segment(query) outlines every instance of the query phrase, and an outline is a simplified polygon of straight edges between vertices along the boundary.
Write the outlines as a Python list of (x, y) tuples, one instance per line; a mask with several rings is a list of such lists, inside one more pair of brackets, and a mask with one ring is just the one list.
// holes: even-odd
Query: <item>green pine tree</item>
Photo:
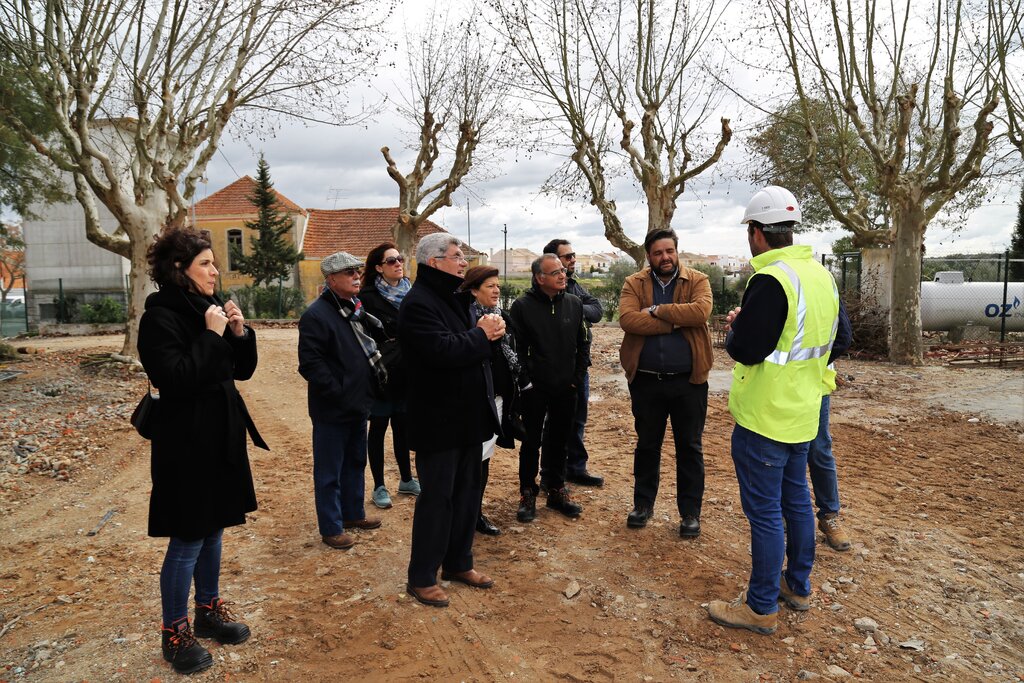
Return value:
[[(1021, 191), (1021, 195), (1018, 207), (1018, 215), (1009, 250), (1011, 259), (1024, 259), (1024, 185), (1022, 185)], [(1011, 281), (1018, 282), (1024, 281), (1024, 262), (1019, 261), (1010, 264), (1009, 271)]]
[(258, 219), (244, 223), (246, 227), (257, 231), (257, 235), (250, 239), (251, 253), (247, 255), (237, 253), (233, 255), (238, 271), (253, 278), (255, 286), (263, 285), (288, 276), (293, 266), (304, 257), (287, 238), (293, 222), (292, 218), (280, 209), (270, 176), (269, 165), (261, 155), (259, 162), (255, 190), (248, 198), (258, 209)]

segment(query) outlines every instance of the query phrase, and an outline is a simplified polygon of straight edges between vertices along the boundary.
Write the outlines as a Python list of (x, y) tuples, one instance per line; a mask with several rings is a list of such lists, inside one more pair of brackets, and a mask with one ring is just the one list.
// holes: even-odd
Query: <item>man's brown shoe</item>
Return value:
[(379, 518), (370, 518), (368, 517), (360, 520), (350, 521), (344, 521), (343, 523), (344, 527), (365, 530), (369, 530), (379, 528), (382, 524), (382, 520)]
[(473, 569), (464, 572), (452, 573), (442, 571), (441, 577), (443, 580), (457, 582), (476, 588), (486, 589), (490, 588), (494, 585), (494, 581), (490, 577), (479, 572)]
[(338, 535), (328, 536), (322, 536), (323, 543), (335, 549), (344, 550), (350, 549), (355, 543), (355, 539), (347, 534), (343, 533)]
[(819, 520), (818, 525), (819, 530), (824, 534), (827, 542), (832, 548), (838, 551), (844, 551), (849, 550), (851, 546), (851, 542), (850, 538), (841, 525), (839, 518), (838, 513), (833, 513), (827, 515)]
[(435, 607), (446, 607), (450, 604), (448, 596), (440, 586), (436, 585), (425, 587), (414, 587), (410, 584), (407, 584), (407, 593), (409, 594), (422, 604)]
[(785, 603), (791, 609), (798, 611), (806, 611), (810, 609), (810, 596), (801, 596), (790, 589), (783, 573), (780, 577), (780, 589), (779, 600)]
[(771, 634), (777, 629), (778, 612), (767, 615), (760, 615), (753, 611), (746, 603), (746, 591), (744, 590), (736, 599), (730, 602), (718, 600), (712, 601), (708, 607), (709, 616), (712, 620), (721, 625), (733, 628), (744, 628), (760, 634)]

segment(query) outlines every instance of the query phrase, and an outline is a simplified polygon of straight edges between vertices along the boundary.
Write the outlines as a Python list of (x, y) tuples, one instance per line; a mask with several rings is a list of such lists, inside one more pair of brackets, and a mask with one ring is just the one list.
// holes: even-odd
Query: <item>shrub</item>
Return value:
[(241, 309), (246, 318), (257, 319), (298, 318), (306, 308), (304, 294), (300, 288), (285, 287), (280, 289), (276, 286), (264, 287), (249, 286), (229, 291), (229, 295)]
[(110, 297), (104, 297), (95, 304), (84, 304), (79, 309), (77, 319), (82, 322), (91, 324), (122, 323), (126, 321), (126, 317), (123, 305), (117, 301)]

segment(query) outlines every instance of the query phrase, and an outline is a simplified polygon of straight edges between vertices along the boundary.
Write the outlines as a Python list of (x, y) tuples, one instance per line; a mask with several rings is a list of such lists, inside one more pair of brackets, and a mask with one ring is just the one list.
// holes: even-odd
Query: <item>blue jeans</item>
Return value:
[(732, 435), (732, 455), (738, 479), (742, 508), (750, 523), (752, 568), (747, 594), (747, 604), (758, 614), (770, 614), (778, 611), (779, 579), (784, 557), (788, 558), (785, 578), (791, 590), (802, 596), (811, 594), (809, 578), (813, 564), (815, 547), (814, 514), (810, 500), (806, 473), (809, 442), (794, 444), (781, 443), (755, 433), (737, 424)]
[(589, 389), (589, 370), (584, 376), (583, 383), (577, 389), (577, 397), (574, 424), (569, 437), (567, 453), (566, 470), (568, 474), (583, 474), (587, 469), (589, 455), (584, 443), (584, 436), (585, 428), (588, 417)]
[(822, 396), (819, 423), (819, 429), (816, 437), (810, 444), (807, 459), (818, 519), (830, 514), (837, 514), (840, 509), (840, 504), (836, 465), (832, 450), (832, 440), (829, 430), (830, 395)]
[(313, 470), (315, 503), (319, 531), (322, 536), (333, 536), (343, 533), (344, 521), (357, 521), (365, 518), (364, 497), (364, 474), (367, 458), (367, 422), (364, 418), (345, 422), (335, 423), (319, 421), (313, 421)]
[(219, 576), (222, 546), (222, 529), (205, 538), (188, 541), (174, 537), (170, 538), (161, 571), (160, 584), (163, 625), (170, 628), (173, 623), (187, 617), (189, 592), (193, 579), (195, 583), (195, 603), (200, 604), (209, 604), (219, 596)]

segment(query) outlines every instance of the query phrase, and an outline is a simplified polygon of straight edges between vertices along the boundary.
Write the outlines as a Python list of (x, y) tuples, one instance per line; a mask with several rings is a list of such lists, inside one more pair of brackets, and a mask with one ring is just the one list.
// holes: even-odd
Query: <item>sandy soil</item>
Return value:
[[(498, 581), (490, 592), (451, 585), (452, 605), (443, 610), (421, 606), (403, 595), (414, 499), (397, 495), (381, 529), (362, 533), (352, 551), (336, 552), (319, 543), (312, 504), (310, 437), (303, 382), (296, 372), (295, 329), (260, 331), (260, 370), (242, 389), (271, 451), (251, 450), (261, 508), (246, 525), (226, 531), (221, 591), (255, 634), (246, 645), (212, 648), (216, 665), (193, 680), (367, 680), (772, 681), (853, 676), (874, 680), (1024, 680), (1024, 546), (1022, 540), (1024, 413), (1014, 420), (1012, 397), (1024, 394), (1024, 372), (894, 367), (882, 363), (843, 362), (841, 372), (852, 379), (833, 399), (834, 435), (846, 524), (856, 543), (850, 552), (836, 553), (819, 542), (812, 610), (801, 614), (782, 608), (779, 629), (772, 637), (725, 629), (709, 621), (703, 605), (714, 598), (732, 598), (743, 588), (749, 567), (749, 528), (740, 508), (728, 447), (731, 424), (724, 393), (712, 394), (705, 437), (707, 484), (701, 538), (686, 542), (677, 537), (672, 458), (666, 458), (655, 520), (643, 531), (624, 527), (632, 499), (631, 456), (634, 438), (628, 396), (617, 378), (618, 328), (600, 327), (597, 334), (589, 439), (592, 469), (608, 478), (605, 488), (577, 490), (586, 511), (577, 522), (543, 510), (533, 525), (516, 524), (516, 454), (499, 450), (493, 463), (485, 510), (505, 533), (475, 542), (477, 565)], [(149, 448), (125, 420), (145, 387), (145, 379), (122, 368), (79, 368), (84, 353), (119, 348), (119, 337), (32, 341), (53, 351), (12, 366), (27, 373), (0, 385), (0, 657), (0, 680), (127, 681), (177, 678), (160, 658), (158, 574), (165, 541), (145, 537)], [(853, 622), (866, 616), (878, 623), (875, 633), (861, 632)], [(392, 459), (386, 473), (393, 495), (399, 479)], [(117, 511), (97, 535), (87, 536), (109, 510)]]

